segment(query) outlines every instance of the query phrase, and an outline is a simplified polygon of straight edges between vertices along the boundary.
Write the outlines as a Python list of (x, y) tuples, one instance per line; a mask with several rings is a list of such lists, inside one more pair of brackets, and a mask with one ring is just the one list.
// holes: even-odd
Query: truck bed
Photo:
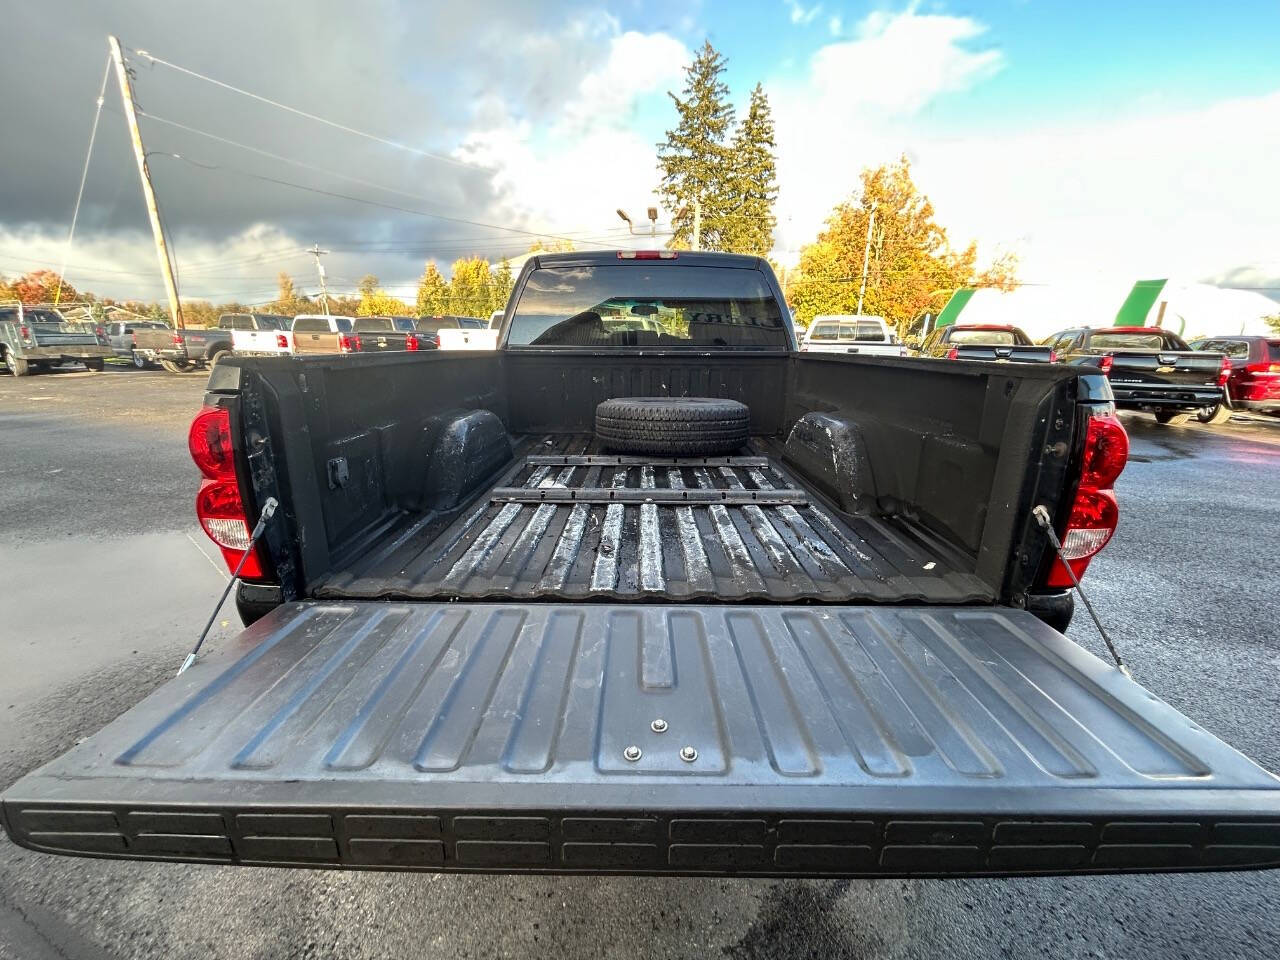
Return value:
[(123, 858), (372, 869), (870, 876), (1214, 869), (1280, 865), (1280, 781), (1026, 612), (1001, 608), (566, 604), (302, 603), (284, 605), (60, 758), (14, 784), (2, 796), (5, 827), (15, 842), (40, 851)]
[(740, 456), (681, 459), (604, 454), (590, 436), (532, 437), (517, 445), (515, 461), (477, 500), (454, 517), (403, 516), (361, 549), (349, 565), (316, 584), (315, 595), (325, 599), (704, 599), (715, 602), (772, 601), (977, 603), (993, 601), (992, 589), (972, 572), (972, 560), (909, 519), (843, 515), (783, 466), (776, 443), (758, 438)]

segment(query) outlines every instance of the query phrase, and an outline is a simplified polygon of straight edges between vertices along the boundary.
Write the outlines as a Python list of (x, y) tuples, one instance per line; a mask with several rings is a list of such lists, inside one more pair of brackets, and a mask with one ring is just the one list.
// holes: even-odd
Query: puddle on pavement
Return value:
[[(8, 585), (0, 647), (5, 669), (0, 671), (0, 716), (11, 705), (27, 704), (55, 687), (136, 656), (172, 651), (175, 670), (203, 626), (226, 581), (225, 570), (198, 526), (189, 531), (147, 534), (115, 539), (73, 539), (4, 545), (0, 552), (0, 581)], [(240, 623), (230, 599), (221, 612), (208, 642), (212, 643), (239, 632)]]

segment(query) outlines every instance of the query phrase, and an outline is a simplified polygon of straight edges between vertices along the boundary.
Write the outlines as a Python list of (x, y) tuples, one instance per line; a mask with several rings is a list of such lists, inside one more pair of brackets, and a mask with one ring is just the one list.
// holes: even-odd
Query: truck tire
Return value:
[(10, 350), (5, 352), (5, 364), (10, 373), (16, 377), (28, 376), (31, 372), (31, 368), (30, 363), (26, 359), (15, 356), (14, 352)]
[(1181, 425), (1186, 423), (1189, 419), (1191, 415), (1187, 413), (1157, 412), (1155, 416), (1156, 421), (1163, 425)]
[(595, 429), (597, 437), (608, 448), (616, 452), (689, 456), (726, 454), (741, 448), (749, 438), (749, 409), (737, 401), (714, 398), (685, 397), (681, 398), (618, 398), (604, 401), (596, 407)]
[(87, 370), (93, 372), (103, 372), (105, 368), (105, 360), (102, 358), (84, 360)]
[(174, 374), (186, 374), (197, 373), (202, 369), (202, 365), (196, 363), (190, 360), (181, 362), (169, 360), (160, 360), (161, 366), (168, 372)]
[(150, 365), (150, 361), (135, 351), (131, 351), (131, 357), (132, 363), (134, 367), (140, 370), (147, 369)]
[(1232, 411), (1225, 403), (1220, 403), (1214, 406), (1202, 408), (1196, 415), (1200, 422), (1212, 425), (1220, 425), (1226, 423), (1231, 419)]
[(233, 352), (227, 348), (223, 348), (214, 351), (209, 358), (208, 365), (211, 367), (217, 364), (219, 360)]

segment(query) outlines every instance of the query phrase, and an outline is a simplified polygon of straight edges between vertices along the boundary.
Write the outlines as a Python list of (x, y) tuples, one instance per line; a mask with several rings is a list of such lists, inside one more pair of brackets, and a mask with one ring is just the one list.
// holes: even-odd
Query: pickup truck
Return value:
[(1157, 327), (1118, 327), (1093, 329), (1083, 328), (1062, 331), (1047, 338), (1062, 363), (1097, 366), (1108, 376), (1117, 408), (1152, 412), (1159, 424), (1180, 425), (1204, 408), (1216, 408), (1223, 400), (1225, 386), (1232, 372), (1231, 362), (1223, 353), (1193, 350), (1173, 332)]
[(15, 378), (69, 362), (82, 363), (91, 371), (104, 370), (105, 359), (114, 354), (104, 335), (100, 337), (92, 323), (71, 323), (54, 307), (28, 306), (15, 301), (0, 304), (0, 362)]
[(907, 356), (907, 347), (898, 340), (896, 334), (883, 318), (871, 316), (816, 315), (800, 342), (799, 350), (805, 352), (852, 353), (875, 356)]
[(354, 318), (345, 316), (299, 314), (293, 319), (291, 331), (294, 355), (316, 354), (347, 354), (361, 351), (360, 337), (354, 333)]
[(206, 369), (233, 350), (232, 333), (241, 317), (253, 315), (235, 314), (222, 314), (214, 328), (197, 328), (193, 327), (138, 330), (135, 334), (134, 351), (146, 362), (158, 362), (169, 373), (195, 373)]
[[(236, 601), (248, 627), (238, 639), (206, 653), (136, 707), (0, 795), (4, 827), (18, 845), (53, 854), (208, 863), (429, 871), (887, 877), (1237, 869), (1280, 866), (1280, 781), (1059, 632), (1071, 616), (1070, 576), (1034, 514), (1045, 513), (1078, 577), (1118, 521), (1113, 485), (1128, 453), (1106, 378), (1092, 366), (973, 363), (799, 352), (777, 280), (760, 257), (666, 251), (537, 255), (521, 268), (496, 350), (227, 359), (215, 367), (188, 442), (203, 479), (196, 514), (241, 578)], [(655, 306), (663, 331), (609, 329), (601, 317), (632, 303)]]
[(359, 350), (366, 352), (415, 351), (421, 349), (435, 349), (435, 344), (433, 338), (419, 337), (415, 332), (402, 330), (397, 323), (398, 318), (389, 316), (356, 317), (353, 324), (353, 331), (359, 339)]
[(220, 326), (225, 322), (226, 328), (230, 329), (232, 350), (235, 354), (269, 356), (292, 353), (291, 318), (281, 315), (254, 313), (222, 314), (219, 319)]
[(1034, 363), (1054, 363), (1059, 357), (1050, 347), (1036, 345), (1025, 332), (1016, 326), (997, 324), (977, 324), (963, 325), (951, 324), (933, 330), (925, 339), (921, 346), (920, 355), (950, 359)]
[(161, 331), (172, 336), (172, 330), (164, 321), (132, 320), (130, 321), (111, 321), (104, 325), (104, 334), (115, 356), (130, 359), (135, 367), (142, 369), (149, 367), (153, 362), (137, 351), (137, 332), (142, 331)]

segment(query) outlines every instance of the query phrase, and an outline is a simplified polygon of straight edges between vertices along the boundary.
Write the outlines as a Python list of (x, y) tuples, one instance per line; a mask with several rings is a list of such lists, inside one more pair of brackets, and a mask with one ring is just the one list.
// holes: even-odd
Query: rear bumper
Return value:
[(1254, 412), (1258, 412), (1271, 414), (1276, 413), (1280, 413), (1280, 398), (1275, 399), (1261, 400), (1244, 400), (1233, 403), (1233, 407)]
[(262, 865), (444, 871), (878, 877), (1231, 869), (1280, 866), (1280, 782), (1025, 611), (986, 607), (795, 607), (383, 603), (285, 604), (62, 758), (15, 783), (1, 798), (5, 828), (17, 843), (39, 851), (84, 856)]
[(30, 361), (39, 362), (80, 362), (86, 360), (103, 359), (114, 356), (114, 351), (110, 346), (92, 345), (59, 345), (57, 346), (39, 346), (22, 349), (19, 355)]
[(1192, 411), (1221, 402), (1223, 395), (1222, 388), (1199, 386), (1166, 389), (1118, 384), (1113, 381), (1111, 385), (1117, 408), (1122, 409), (1155, 410), (1173, 410)]

